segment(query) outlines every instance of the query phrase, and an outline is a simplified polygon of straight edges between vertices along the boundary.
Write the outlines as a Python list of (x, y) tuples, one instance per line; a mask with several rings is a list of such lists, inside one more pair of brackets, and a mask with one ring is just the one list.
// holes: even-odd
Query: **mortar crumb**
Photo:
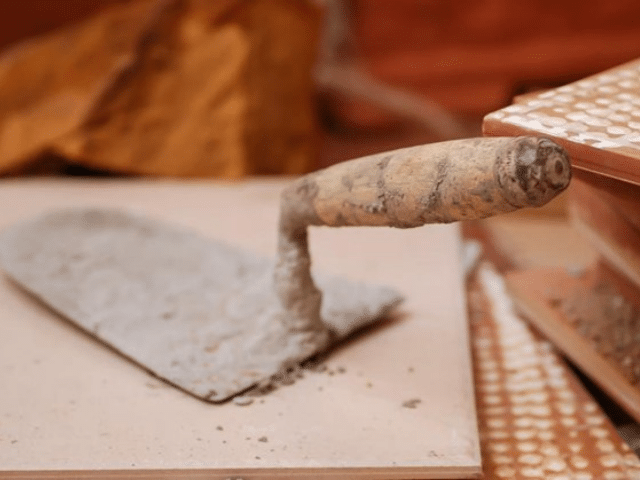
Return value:
[(325, 372), (328, 368), (326, 364), (320, 363), (311, 363), (308, 365), (308, 369), (312, 371), (317, 373), (321, 373)]
[(419, 398), (413, 398), (403, 402), (402, 405), (403, 407), (408, 408), (415, 409), (420, 402), (421, 404), (421, 399)]
[(238, 396), (233, 399), (233, 403), (238, 406), (246, 406), (251, 405), (254, 401), (254, 399), (250, 397), (246, 396)]

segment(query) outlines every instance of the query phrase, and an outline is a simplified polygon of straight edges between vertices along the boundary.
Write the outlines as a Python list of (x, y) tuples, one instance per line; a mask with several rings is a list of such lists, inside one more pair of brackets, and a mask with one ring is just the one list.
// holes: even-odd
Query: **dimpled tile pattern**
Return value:
[(555, 352), (551, 344), (535, 335), (515, 312), (501, 276), (488, 266), (483, 264), (470, 286), (469, 304), (473, 343), (474, 369), (484, 474), (486, 479), (605, 480), (640, 479), (640, 461), (627, 444), (621, 439), (610, 421)]
[(528, 96), (521, 101), (486, 116), (483, 125), (484, 133), (490, 135), (515, 135), (533, 133), (551, 137), (564, 145), (575, 160), (573, 165), (636, 183), (640, 181), (640, 97), (640, 59), (594, 76), (533, 96)]

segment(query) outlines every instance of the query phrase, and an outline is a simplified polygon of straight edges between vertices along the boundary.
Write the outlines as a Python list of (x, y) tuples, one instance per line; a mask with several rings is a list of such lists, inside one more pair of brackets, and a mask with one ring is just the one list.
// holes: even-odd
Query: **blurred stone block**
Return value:
[(16, 46), (0, 58), (0, 173), (17, 171), (48, 151), (87, 167), (115, 172), (146, 175), (239, 177), (250, 174), (275, 173), (301, 173), (310, 169), (315, 157), (315, 123), (312, 72), (320, 31), (321, 11), (310, 2), (295, 0), (245, 1), (167, 0), (163, 1), (139, 1), (106, 10), (79, 25)]

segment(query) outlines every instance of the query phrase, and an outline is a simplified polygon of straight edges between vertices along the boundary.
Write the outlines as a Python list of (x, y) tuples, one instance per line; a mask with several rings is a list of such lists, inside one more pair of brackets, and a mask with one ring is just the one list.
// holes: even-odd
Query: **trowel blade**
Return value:
[[(6, 230), (0, 240), (0, 257), (4, 270), (17, 283), (68, 320), (157, 376), (205, 401), (221, 402), (278, 373), (285, 361), (301, 349), (285, 330), (280, 320), (282, 313), (272, 285), (273, 261), (225, 244), (201, 237), (194, 232), (121, 211), (87, 209), (56, 211)], [(364, 326), (376, 322), (401, 301), (401, 297), (389, 288), (362, 284), (323, 275), (313, 275), (323, 295), (322, 320), (333, 330), (336, 342)]]

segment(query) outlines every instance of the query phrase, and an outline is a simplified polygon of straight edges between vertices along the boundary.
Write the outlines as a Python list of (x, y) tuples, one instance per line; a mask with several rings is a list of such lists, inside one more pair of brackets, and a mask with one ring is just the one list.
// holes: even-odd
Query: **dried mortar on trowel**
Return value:
[(563, 148), (549, 140), (529, 137), (507, 138), (498, 137), (456, 140), (397, 150), (345, 162), (300, 178), (283, 192), (279, 230), (278, 257), (275, 274), (276, 291), (282, 304), (291, 314), (290, 332), (301, 336), (301, 342), (308, 342), (312, 351), (321, 350), (330, 340), (330, 333), (319, 318), (321, 292), (317, 289), (310, 274), (310, 260), (307, 238), (307, 226), (387, 226), (399, 228), (412, 228), (431, 223), (448, 223), (460, 220), (479, 219), (525, 207), (538, 207), (544, 205), (567, 187), (572, 176), (568, 155)]
[(307, 233), (308, 226), (383, 226), (403, 228), (481, 218), (545, 204), (566, 188), (572, 175), (567, 151), (548, 139), (530, 137), (465, 139), (407, 148), (352, 160), (303, 176), (289, 185), (281, 195), (277, 259), (268, 259), (204, 238), (192, 232), (119, 211), (94, 209), (55, 211), (6, 231), (0, 244), (3, 268), (18, 284), (66, 318), (159, 377), (207, 402), (223, 402), (257, 385), (263, 386), (318, 354), (327, 352), (333, 345), (364, 326), (378, 321), (402, 300), (399, 294), (385, 287), (368, 285), (311, 272)]

